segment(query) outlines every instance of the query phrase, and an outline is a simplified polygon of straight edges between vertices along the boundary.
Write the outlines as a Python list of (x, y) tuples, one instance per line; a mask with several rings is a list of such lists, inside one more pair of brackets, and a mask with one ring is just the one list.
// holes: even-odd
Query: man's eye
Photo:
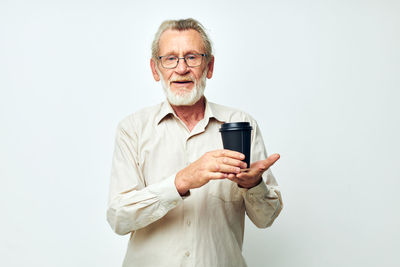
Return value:
[(187, 55), (186, 58), (188, 60), (192, 60), (196, 59), (196, 55)]
[(167, 59), (165, 60), (170, 61), (176, 61), (177, 58), (174, 56), (169, 56), (165, 58)]

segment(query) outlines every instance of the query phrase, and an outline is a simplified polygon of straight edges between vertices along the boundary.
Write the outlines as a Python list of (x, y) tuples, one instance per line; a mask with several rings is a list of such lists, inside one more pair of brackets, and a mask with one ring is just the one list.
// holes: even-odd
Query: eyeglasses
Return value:
[(172, 55), (163, 56), (159, 56), (158, 59), (160, 60), (162, 67), (169, 69), (171, 69), (175, 68), (178, 64), (180, 59), (184, 59), (185, 63), (190, 67), (196, 67), (201, 65), (204, 57), (208, 56), (205, 54), (189, 54), (184, 57), (179, 57)]

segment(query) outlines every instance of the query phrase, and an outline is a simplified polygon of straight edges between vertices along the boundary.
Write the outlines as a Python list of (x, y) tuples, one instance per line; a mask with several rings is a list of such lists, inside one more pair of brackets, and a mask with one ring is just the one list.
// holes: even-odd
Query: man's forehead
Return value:
[(174, 30), (169, 29), (162, 33), (160, 37), (159, 44), (159, 49), (160, 53), (171, 52), (179, 53), (180, 52), (191, 53), (189, 52), (204, 53), (204, 43), (200, 33), (195, 30), (191, 29), (182, 31)]

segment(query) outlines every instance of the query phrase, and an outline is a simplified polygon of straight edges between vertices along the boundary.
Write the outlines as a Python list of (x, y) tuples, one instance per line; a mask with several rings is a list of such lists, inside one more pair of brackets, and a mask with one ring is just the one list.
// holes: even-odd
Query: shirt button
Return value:
[(177, 201), (173, 201), (172, 204), (175, 205), (177, 204)]
[(185, 254), (186, 257), (189, 257), (190, 256), (190, 252), (188, 250)]
[(191, 221), (189, 220), (187, 220), (187, 225), (190, 226), (191, 225)]
[(253, 193), (250, 193), (250, 196), (253, 197)]

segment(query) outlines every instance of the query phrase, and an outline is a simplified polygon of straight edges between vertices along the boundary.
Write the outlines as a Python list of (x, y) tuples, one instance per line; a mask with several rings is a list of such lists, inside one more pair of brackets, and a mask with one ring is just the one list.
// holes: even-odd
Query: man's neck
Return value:
[(194, 105), (188, 106), (176, 106), (171, 104), (172, 107), (177, 116), (183, 121), (190, 131), (192, 131), (195, 126), (198, 122), (204, 118), (205, 108), (205, 99), (203, 95), (200, 100), (195, 103)]

